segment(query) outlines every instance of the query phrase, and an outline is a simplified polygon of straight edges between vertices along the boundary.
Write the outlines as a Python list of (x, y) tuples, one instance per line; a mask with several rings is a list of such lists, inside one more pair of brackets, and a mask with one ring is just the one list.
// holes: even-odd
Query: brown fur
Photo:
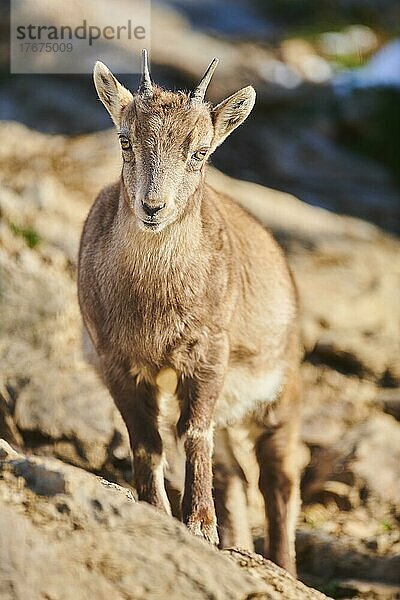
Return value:
[[(283, 253), (270, 234), (231, 199), (214, 191), (204, 181), (206, 159), (225, 137), (248, 116), (255, 99), (251, 87), (241, 90), (212, 110), (208, 104), (192, 105), (186, 94), (166, 92), (156, 88), (150, 100), (129, 94), (102, 65), (96, 67), (95, 80), (99, 94), (121, 133), (130, 141), (132, 148), (124, 149), (121, 179), (101, 192), (88, 215), (82, 234), (79, 261), (79, 300), (85, 325), (99, 358), (101, 373), (126, 424), (132, 448), (135, 484), (140, 498), (168, 511), (169, 507), (163, 484), (163, 446), (159, 430), (160, 390), (156, 380), (162, 370), (171, 369), (177, 376), (175, 395), (181, 409), (176, 432), (185, 440), (186, 474), (181, 514), (189, 529), (216, 544), (218, 540), (212, 488), (213, 426), (222, 431), (234, 422), (248, 423), (260, 465), (260, 488), (264, 496), (269, 520), (270, 558), (294, 574), (294, 533), (298, 476), (294, 460), (297, 440), (298, 400), (297, 379), (298, 361), (296, 292)], [(227, 507), (221, 513), (222, 545), (236, 541)], [(148, 226), (144, 205), (162, 207)], [(230, 465), (222, 478), (227, 486), (238, 471)], [(203, 148), (207, 149), (200, 162), (193, 155)], [(242, 381), (249, 390), (237, 399)]]

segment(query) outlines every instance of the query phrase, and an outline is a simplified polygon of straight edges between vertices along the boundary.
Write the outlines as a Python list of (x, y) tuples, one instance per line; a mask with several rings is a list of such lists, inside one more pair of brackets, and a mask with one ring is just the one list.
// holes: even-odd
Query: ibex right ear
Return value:
[(247, 118), (251, 111), (254, 105), (256, 97), (256, 92), (252, 86), (247, 86), (229, 97), (214, 108), (211, 113), (214, 125), (214, 138), (211, 145), (213, 150), (221, 144), (227, 136)]
[(117, 80), (110, 71), (106, 65), (101, 62), (97, 61), (95, 65), (93, 74), (95, 86), (99, 97), (109, 113), (116, 126), (119, 127), (122, 110), (133, 100), (133, 95), (123, 86)]

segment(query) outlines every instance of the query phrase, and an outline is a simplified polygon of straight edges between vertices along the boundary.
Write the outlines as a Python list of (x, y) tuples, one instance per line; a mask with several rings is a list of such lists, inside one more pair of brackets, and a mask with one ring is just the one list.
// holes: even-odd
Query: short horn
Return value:
[(203, 102), (206, 92), (212, 77), (217, 66), (219, 61), (216, 57), (211, 62), (206, 71), (203, 77), (197, 87), (190, 93), (191, 102), (195, 104), (199, 104)]
[(145, 98), (149, 98), (153, 96), (153, 88), (151, 79), (150, 74), (148, 62), (148, 54), (146, 49), (142, 49), (142, 75), (138, 90), (138, 93)]

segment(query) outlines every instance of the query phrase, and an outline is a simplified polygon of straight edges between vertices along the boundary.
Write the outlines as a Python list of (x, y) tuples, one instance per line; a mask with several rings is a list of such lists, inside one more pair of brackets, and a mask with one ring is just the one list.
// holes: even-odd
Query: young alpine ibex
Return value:
[[(177, 401), (178, 416), (172, 424), (184, 444), (186, 465), (181, 517), (191, 531), (217, 545), (218, 541), (216, 512), (213, 497), (213, 467), (216, 486), (220, 546), (240, 544), (243, 512), (231, 513), (228, 494), (241, 472), (228, 441), (228, 427), (240, 423), (249, 430), (260, 468), (259, 487), (264, 497), (269, 525), (268, 557), (295, 574), (294, 533), (299, 504), (299, 488), (296, 450), (298, 427), (299, 387), (298, 375), (299, 357), (296, 292), (284, 255), (268, 231), (230, 198), (210, 188), (205, 181), (206, 161), (223, 140), (247, 118), (255, 103), (255, 90), (246, 86), (213, 108), (203, 98), (218, 61), (214, 58), (197, 88), (191, 93), (165, 91), (152, 83), (144, 50), (142, 79), (137, 93), (132, 94), (120, 84), (104, 64), (96, 63), (93, 76), (99, 97), (117, 126), (122, 152), (122, 172), (119, 181), (103, 189), (91, 209), (83, 229), (79, 261), (79, 300), (85, 326), (98, 356), (101, 374), (126, 424), (133, 457), (134, 482), (139, 498), (170, 513), (164, 482), (164, 453), (160, 427), (160, 397), (169, 385), (169, 402)], [(216, 445), (213, 462), (214, 432)]]

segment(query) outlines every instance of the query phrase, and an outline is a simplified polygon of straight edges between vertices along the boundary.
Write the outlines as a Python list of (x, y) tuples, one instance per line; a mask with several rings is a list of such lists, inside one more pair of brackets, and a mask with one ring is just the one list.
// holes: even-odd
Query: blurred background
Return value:
[[(286, 249), (300, 291), (304, 354), (303, 481), (303, 507), (297, 541), (300, 578), (335, 598), (400, 599), (400, 302), (400, 233), (400, 3), (395, 0), (171, 0), (152, 2), (151, 53), (152, 77), (157, 83), (172, 89), (190, 89), (196, 84), (213, 56), (221, 59), (207, 95), (214, 104), (250, 82), (257, 90), (257, 103), (251, 116), (212, 157), (211, 182), (258, 212)], [(109, 116), (97, 99), (91, 75), (13, 75), (9, 73), (9, 16), (6, 1), (0, 7), (0, 277), (0, 435), (24, 452), (53, 457), (129, 486), (130, 466), (126, 433), (108, 395), (83, 363), (80, 353), (80, 320), (75, 291), (76, 257), (82, 222), (99, 188), (119, 175), (119, 154)], [(252, 525), (256, 549), (262, 548), (262, 511), (256, 489), (254, 465), (243, 464), (248, 478)], [(248, 452), (239, 432), (232, 432), (244, 464)], [(120, 75), (121, 82), (134, 91), (139, 83), (137, 75)], [(134, 14), (135, 0), (114, 0), (113, 5)]]
[[(393, 0), (345, 0), (338, 2), (327, 0), (215, 1), (168, 0), (152, 3), (152, 68), (154, 80), (173, 89), (194, 85), (212, 57), (218, 56), (221, 62), (209, 92), (210, 101), (217, 101), (240, 86), (250, 82), (257, 88), (258, 98), (255, 112), (246, 127), (239, 130), (228, 146), (223, 146), (213, 160), (216, 166), (233, 175), (296, 194), (304, 201), (339, 212), (363, 217), (395, 232), (400, 228), (398, 188), (400, 173), (398, 141), (400, 137), (399, 113), (400, 73), (399, 4)], [(1, 118), (16, 120), (41, 131), (74, 135), (106, 128), (111, 124), (100, 103), (94, 101), (91, 76), (33, 76), (8, 74), (7, 11), (3, 2), (0, 94)], [(135, 2), (119, 0), (118, 4), (126, 7), (126, 13), (135, 17)], [(137, 86), (137, 76), (120, 78), (133, 89)]]

